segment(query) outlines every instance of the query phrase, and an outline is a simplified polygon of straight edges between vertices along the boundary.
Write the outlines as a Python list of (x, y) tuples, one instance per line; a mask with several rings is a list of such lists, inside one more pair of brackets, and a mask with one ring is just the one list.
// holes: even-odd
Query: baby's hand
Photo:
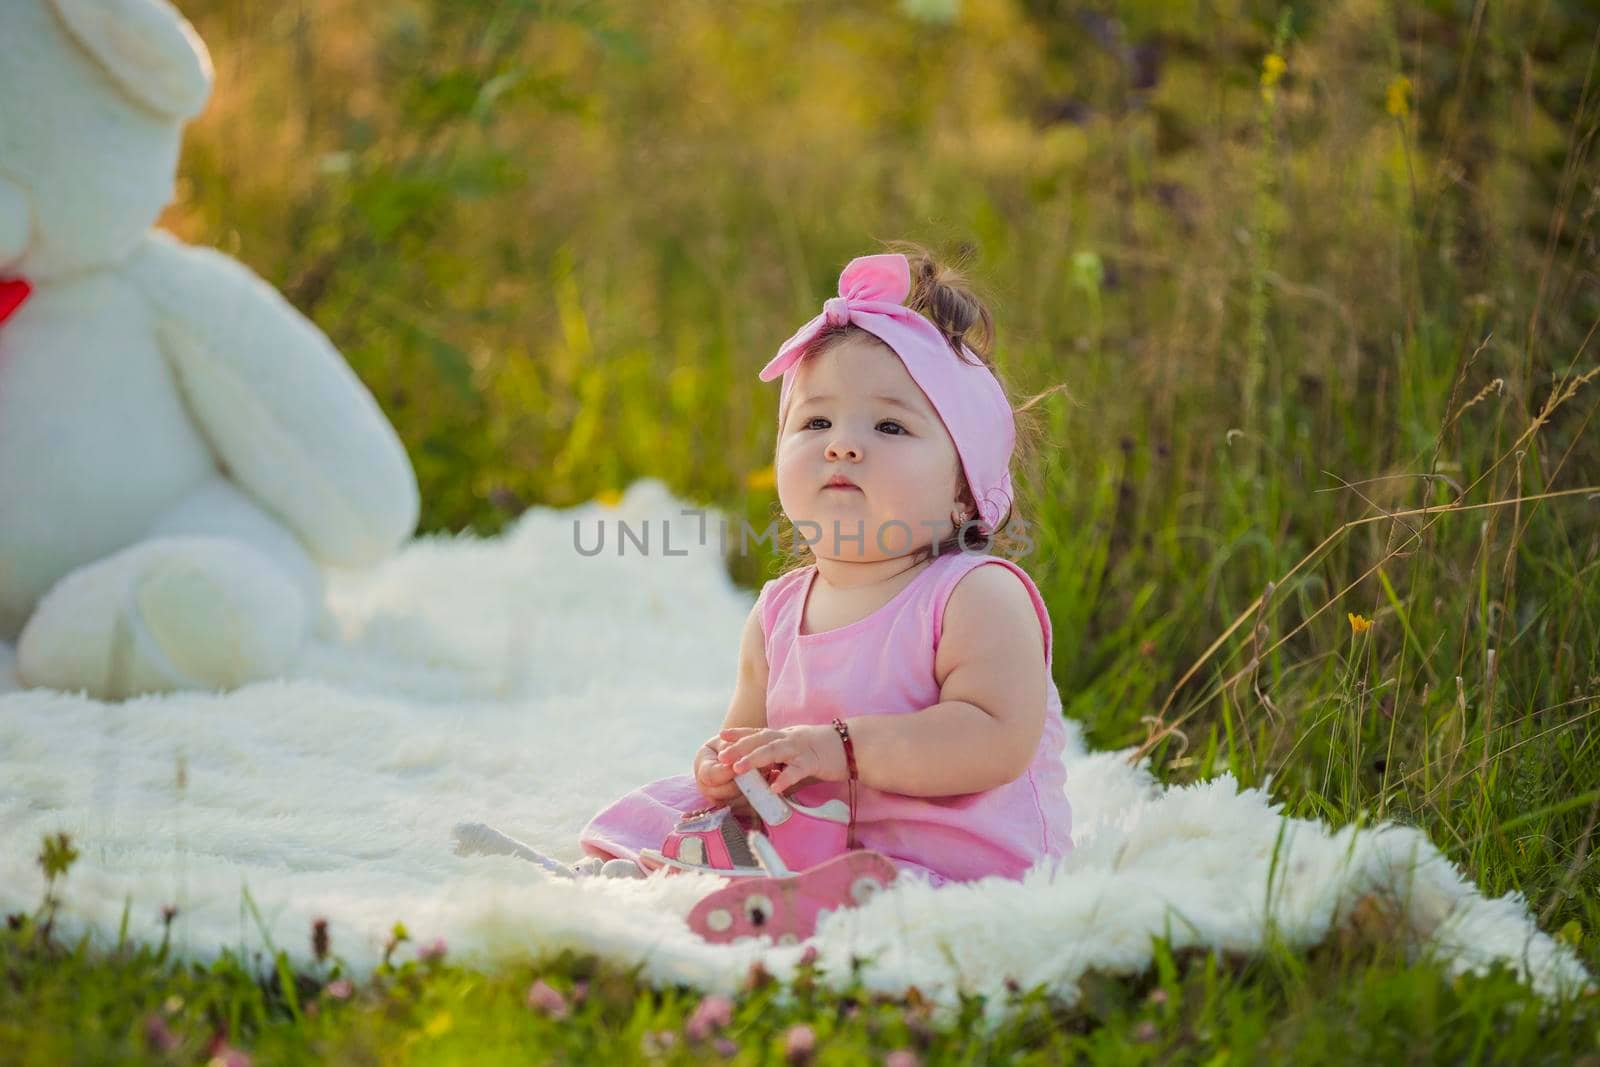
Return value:
[(734, 781), (735, 775), (731, 767), (721, 762), (716, 756), (728, 743), (719, 736), (715, 736), (706, 742), (696, 754), (694, 766), (694, 776), (698, 787), (703, 796), (715, 803), (731, 803), (737, 808), (749, 806), (742, 793)]
[(736, 727), (723, 729), (718, 736), (726, 742), (715, 758), (736, 775), (752, 768), (760, 769), (774, 792), (782, 793), (811, 778), (823, 781), (845, 781), (848, 777), (847, 759), (842, 739), (831, 725), (802, 724), (781, 729)]

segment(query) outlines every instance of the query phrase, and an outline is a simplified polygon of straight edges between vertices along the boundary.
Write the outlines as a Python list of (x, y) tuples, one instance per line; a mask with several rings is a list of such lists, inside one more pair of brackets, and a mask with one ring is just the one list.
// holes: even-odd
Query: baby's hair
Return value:
[[(1029, 470), (1042, 442), (1043, 430), (1038, 417), (1029, 411), (1044, 398), (1067, 388), (1063, 382), (1029, 398), (1020, 407), (992, 358), (995, 332), (992, 314), (962, 271), (975, 249), (964, 243), (954, 265), (941, 264), (927, 248), (912, 241), (885, 241), (885, 251), (903, 253), (910, 263), (911, 288), (905, 305), (923, 315), (939, 329), (951, 346), (952, 356), (972, 363), (962, 352), (963, 345), (996, 376), (1016, 419), (1016, 444), (1013, 459), (1014, 482), (1018, 465)], [(1005, 532), (1017, 513), (1014, 499), (993, 534), (986, 534), (971, 522), (937, 545), (939, 556), (962, 550), (1006, 555), (1027, 542)], [(816, 562), (812, 549), (801, 540), (777, 503), (773, 504), (779, 521), (780, 574)], [(876, 336), (852, 323), (826, 327), (804, 348), (800, 361), (815, 357), (854, 335), (882, 344)], [(962, 498), (972, 516), (977, 517), (974, 502), (958, 459), (956, 473), (962, 484)], [(934, 555), (931, 545), (918, 551), (918, 563)], [(787, 412), (787, 405), (779, 418), (780, 430)]]

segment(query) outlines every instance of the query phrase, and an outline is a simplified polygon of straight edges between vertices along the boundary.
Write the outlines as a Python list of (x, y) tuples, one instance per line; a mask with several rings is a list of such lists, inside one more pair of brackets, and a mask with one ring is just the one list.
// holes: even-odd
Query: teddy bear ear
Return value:
[(186, 19), (166, 0), (48, 0), (74, 41), (101, 65), (128, 98), (166, 118), (184, 120), (199, 114), (211, 90), (213, 69), (207, 48)]

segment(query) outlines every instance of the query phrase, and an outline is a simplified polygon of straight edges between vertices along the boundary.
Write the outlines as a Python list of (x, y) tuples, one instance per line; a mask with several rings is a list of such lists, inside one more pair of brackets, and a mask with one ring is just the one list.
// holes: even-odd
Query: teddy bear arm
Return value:
[(324, 334), (269, 285), (237, 261), (213, 250), (186, 245), (155, 231), (134, 258), (135, 274), (155, 307), (161, 345), (198, 426), (229, 476), (299, 534), (315, 557), (332, 565), (359, 566), (377, 561), (412, 534), (418, 516), (419, 498), (415, 477), (402, 444), (372, 396)]

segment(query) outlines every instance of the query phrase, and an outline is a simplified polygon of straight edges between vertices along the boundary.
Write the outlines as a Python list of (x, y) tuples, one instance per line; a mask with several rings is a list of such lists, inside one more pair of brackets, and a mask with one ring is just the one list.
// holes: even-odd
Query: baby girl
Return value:
[[(579, 835), (586, 859), (561, 873), (643, 876), (652, 856), (685, 815), (718, 803), (749, 813), (734, 777), (758, 768), (774, 791), (810, 808), (838, 799), (852, 803), (854, 845), (881, 853), (903, 874), (941, 884), (996, 875), (1017, 879), (1041, 861), (1058, 861), (1073, 845), (1062, 755), (1065, 737), (1060, 699), (1051, 676), (1051, 625), (1040, 591), (1020, 566), (987, 551), (1012, 516), (1011, 462), (1016, 436), (1013, 409), (987, 360), (990, 313), (919, 249), (914, 262), (900, 253), (859, 256), (841, 273), (837, 297), (784, 344), (759, 377), (782, 377), (775, 462), (779, 503), (813, 559), (765, 583), (742, 630), (736, 686), (720, 730), (694, 754), (692, 772), (644, 784), (598, 812)], [(975, 353), (965, 337), (980, 325)]]

